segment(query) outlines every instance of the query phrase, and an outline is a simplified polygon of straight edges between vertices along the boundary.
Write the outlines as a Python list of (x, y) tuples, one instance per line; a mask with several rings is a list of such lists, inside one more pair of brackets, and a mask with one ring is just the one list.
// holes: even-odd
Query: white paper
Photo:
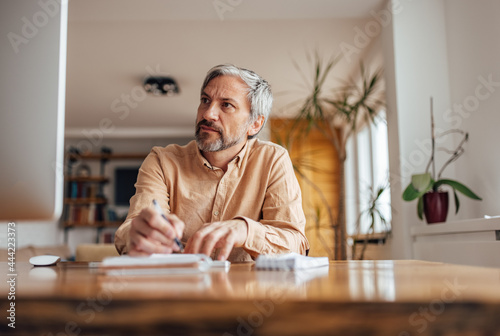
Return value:
[(256, 263), (256, 268), (259, 269), (286, 270), (291, 270), (306, 269), (327, 266), (329, 265), (329, 261), (328, 257), (309, 257), (305, 256), (292, 252), (293, 253), (274, 255), (261, 255), (257, 258)]

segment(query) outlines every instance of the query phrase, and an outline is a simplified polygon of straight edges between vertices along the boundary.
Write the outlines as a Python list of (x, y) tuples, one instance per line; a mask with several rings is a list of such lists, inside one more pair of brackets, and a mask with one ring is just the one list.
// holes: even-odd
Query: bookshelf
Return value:
[[(119, 153), (117, 154), (111, 153), (111, 149), (105, 148), (102, 153), (97, 153), (81, 154), (71, 149), (66, 153), (65, 162), (66, 162), (65, 183), (64, 212), (62, 218), (62, 225), (65, 231), (64, 238), (66, 243), (68, 239), (68, 230), (78, 228), (95, 228), (97, 231), (97, 243), (102, 242), (100, 238), (101, 234), (105, 229), (112, 228), (116, 229), (122, 222), (117, 216), (110, 201), (110, 197), (106, 194), (104, 186), (110, 182), (113, 177), (110, 172), (106, 173), (106, 165), (113, 160), (136, 160), (140, 162), (144, 160), (147, 155), (146, 153)], [(93, 161), (93, 168), (98, 167), (98, 172), (94, 173), (88, 163)]]

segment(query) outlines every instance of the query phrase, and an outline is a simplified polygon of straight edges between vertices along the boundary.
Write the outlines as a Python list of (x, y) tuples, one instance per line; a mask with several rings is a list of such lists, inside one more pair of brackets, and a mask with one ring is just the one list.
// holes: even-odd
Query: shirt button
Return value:
[(217, 212), (216, 210), (214, 213), (215, 216), (218, 216), (219, 214), (218, 210)]

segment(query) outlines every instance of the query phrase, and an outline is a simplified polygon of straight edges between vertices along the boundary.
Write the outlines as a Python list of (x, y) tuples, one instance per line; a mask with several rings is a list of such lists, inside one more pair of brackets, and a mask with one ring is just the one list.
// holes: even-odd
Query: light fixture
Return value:
[(177, 95), (180, 91), (178, 86), (176, 82), (173, 78), (169, 77), (149, 77), (145, 79), (143, 86), (146, 92), (159, 96), (164, 96), (162, 95), (170, 96)]

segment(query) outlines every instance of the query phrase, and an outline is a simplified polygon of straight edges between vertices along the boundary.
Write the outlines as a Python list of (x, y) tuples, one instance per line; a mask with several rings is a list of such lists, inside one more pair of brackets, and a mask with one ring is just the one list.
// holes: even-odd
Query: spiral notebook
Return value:
[(329, 263), (328, 257), (310, 257), (304, 256), (293, 252), (288, 254), (261, 255), (257, 258), (256, 263), (256, 269), (279, 270), (300, 270), (316, 268), (321, 267), (328, 267)]

